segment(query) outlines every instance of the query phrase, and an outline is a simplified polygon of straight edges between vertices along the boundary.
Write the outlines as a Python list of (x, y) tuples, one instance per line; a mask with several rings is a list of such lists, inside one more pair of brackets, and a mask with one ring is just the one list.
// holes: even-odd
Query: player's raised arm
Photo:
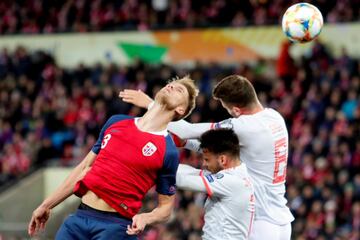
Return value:
[(71, 195), (72, 195), (75, 184), (81, 179), (82, 179), (90, 168), (97, 155), (92, 151), (90, 151), (81, 163), (76, 167), (72, 171), (62, 184), (49, 196), (48, 196), (32, 214), (32, 217), (29, 223), (28, 228), (28, 234), (31, 236), (35, 235), (40, 229), (44, 229), (47, 221), (50, 215), (50, 210), (66, 199)]
[(224, 128), (229, 129), (233, 129), (233, 118), (229, 118), (220, 122), (214, 123), (190, 123), (184, 120), (169, 123), (168, 128), (169, 131), (177, 135), (179, 138), (184, 139), (194, 139), (198, 138), (204, 133), (209, 130), (213, 129)]
[(168, 128), (169, 131), (179, 136), (180, 138), (185, 139), (199, 138), (203, 133), (211, 129), (214, 124), (212, 123), (197, 123), (193, 124), (188, 122), (184, 120), (183, 120), (178, 121), (169, 123)]
[(148, 108), (150, 103), (154, 102), (153, 101), (149, 96), (142, 91), (140, 90), (125, 89), (121, 91), (120, 90), (119, 97), (125, 102), (130, 103), (136, 106), (143, 108)]

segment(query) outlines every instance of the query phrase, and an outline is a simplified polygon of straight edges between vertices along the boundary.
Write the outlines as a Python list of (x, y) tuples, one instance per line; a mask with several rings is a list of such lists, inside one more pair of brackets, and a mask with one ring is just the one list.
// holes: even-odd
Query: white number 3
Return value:
[(104, 149), (108, 143), (108, 142), (111, 138), (111, 134), (106, 134), (108, 135), (104, 135), (106, 136), (104, 137), (101, 145), (101, 149)]

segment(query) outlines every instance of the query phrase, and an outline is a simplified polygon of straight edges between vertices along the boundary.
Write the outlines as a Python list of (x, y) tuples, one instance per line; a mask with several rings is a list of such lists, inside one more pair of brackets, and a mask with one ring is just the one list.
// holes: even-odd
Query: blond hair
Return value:
[(188, 99), (188, 105), (185, 111), (184, 115), (178, 115), (174, 117), (174, 120), (179, 120), (185, 118), (190, 115), (194, 108), (195, 108), (196, 98), (197, 96), (199, 91), (195, 84), (194, 80), (191, 79), (189, 75), (187, 75), (181, 78), (179, 78), (177, 77), (170, 80), (170, 82), (174, 82), (182, 84), (187, 90), (189, 96)]

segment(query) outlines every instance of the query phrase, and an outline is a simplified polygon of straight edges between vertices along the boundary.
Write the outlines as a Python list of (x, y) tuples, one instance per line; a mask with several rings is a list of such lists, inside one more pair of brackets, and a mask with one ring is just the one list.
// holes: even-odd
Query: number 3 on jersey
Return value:
[(111, 134), (107, 134), (103, 139), (102, 143), (101, 144), (101, 149), (104, 149), (108, 143), (108, 142), (111, 138)]
[(274, 169), (273, 184), (281, 183), (285, 181), (286, 177), (287, 157), (288, 153), (287, 152), (287, 142), (286, 138), (281, 138), (275, 142), (275, 164)]

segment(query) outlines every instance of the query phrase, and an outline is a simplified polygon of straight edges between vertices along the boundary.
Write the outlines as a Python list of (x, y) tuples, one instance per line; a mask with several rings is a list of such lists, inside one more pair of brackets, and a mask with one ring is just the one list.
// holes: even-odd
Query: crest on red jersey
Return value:
[(144, 156), (150, 156), (154, 154), (157, 149), (157, 148), (152, 142), (148, 142), (142, 149), (142, 152)]

